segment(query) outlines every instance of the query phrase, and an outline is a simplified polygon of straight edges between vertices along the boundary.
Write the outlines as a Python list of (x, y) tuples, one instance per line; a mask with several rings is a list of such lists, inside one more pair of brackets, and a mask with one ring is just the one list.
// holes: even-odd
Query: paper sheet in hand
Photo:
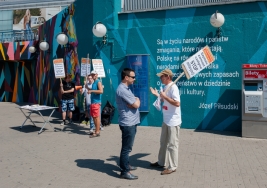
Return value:
[(55, 78), (65, 78), (65, 75), (64, 62), (63, 58), (59, 58), (61, 59), (54, 59), (53, 62), (54, 68)]
[(155, 105), (155, 107), (159, 112), (161, 109), (161, 99), (159, 96), (153, 104), (154, 107)]
[(198, 73), (211, 64), (215, 59), (209, 47), (207, 46), (205, 46), (205, 47), (192, 56), (182, 63), (182, 67), (184, 71), (187, 78), (188, 79), (192, 78), (193, 77)]
[(82, 58), (81, 61), (81, 75), (82, 77), (86, 77), (86, 75), (90, 74), (91, 70), (91, 68), (90, 59), (86, 58)]
[[(158, 97), (154, 103), (153, 102), (153, 106), (155, 106), (155, 107), (159, 112), (161, 109), (161, 98), (159, 95)], [(163, 90), (162, 86), (161, 88), (160, 86), (160, 92), (164, 91)], [(156, 89), (155, 88), (155, 90), (156, 90)]]

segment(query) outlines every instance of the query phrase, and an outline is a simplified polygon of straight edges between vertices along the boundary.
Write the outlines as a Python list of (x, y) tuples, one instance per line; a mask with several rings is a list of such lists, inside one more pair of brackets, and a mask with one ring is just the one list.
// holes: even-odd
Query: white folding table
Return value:
[[(20, 129), (22, 129), (22, 128), (28, 119), (31, 121), (34, 126), (36, 126), (32, 119), (30, 118), (32, 117), (30, 117), (33, 112), (37, 112), (42, 118), (44, 120), (44, 124), (41, 129), (38, 133), (39, 135), (43, 130), (43, 128), (47, 125), (45, 124), (49, 123), (49, 125), (53, 128), (49, 121), (56, 108), (58, 108), (59, 107), (54, 107), (42, 105), (30, 105), (32, 106), (27, 105), (25, 106), (18, 107), (24, 115), (26, 118), (22, 125), (21, 125)], [(52, 111), (47, 119), (45, 119), (41, 112), (41, 111), (45, 111), (43, 110), (52, 110)], [(30, 111), (29, 114), (27, 114), (22, 110), (26, 110)]]

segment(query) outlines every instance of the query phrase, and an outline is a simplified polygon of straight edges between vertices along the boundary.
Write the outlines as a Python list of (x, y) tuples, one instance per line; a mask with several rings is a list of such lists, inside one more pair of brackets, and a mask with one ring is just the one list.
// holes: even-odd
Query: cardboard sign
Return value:
[(93, 69), (94, 70), (98, 73), (98, 77), (103, 78), (101, 77), (105, 77), (105, 73), (103, 65), (102, 59), (92, 59), (92, 63)]
[(65, 75), (64, 62), (63, 58), (59, 58), (61, 59), (54, 59), (53, 62), (54, 68), (55, 78), (65, 78)]
[(86, 77), (89, 73), (90, 75), (91, 70), (91, 66), (90, 59), (86, 58), (82, 58), (81, 61), (81, 76), (84, 77)]
[(199, 51), (195, 54), (182, 63), (182, 67), (184, 71), (187, 78), (188, 79), (192, 78), (193, 77), (198, 73), (211, 64), (215, 59), (209, 47), (207, 46), (206, 46), (201, 50)]

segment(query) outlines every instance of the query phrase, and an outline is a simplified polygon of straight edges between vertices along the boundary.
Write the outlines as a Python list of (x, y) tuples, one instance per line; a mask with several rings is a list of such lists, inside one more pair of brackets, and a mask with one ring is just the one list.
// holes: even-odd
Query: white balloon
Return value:
[(49, 44), (46, 42), (44, 41), (39, 44), (39, 48), (44, 51), (48, 50), (49, 48)]
[(97, 37), (102, 37), (106, 35), (107, 30), (105, 26), (105, 25), (102, 24), (102, 23), (98, 23), (94, 25), (92, 29), (93, 34)]
[(34, 53), (36, 50), (37, 49), (33, 46), (31, 46), (30, 45), (29, 50), (30, 53)]
[(64, 45), (68, 43), (68, 39), (67, 35), (66, 35), (63, 33), (62, 33), (58, 35), (57, 38), (57, 42), (62, 45)]
[(210, 18), (210, 23), (212, 26), (217, 28), (222, 26), (224, 24), (225, 20), (224, 16), (220, 13), (217, 13), (217, 17), (217, 19), (215, 15), (216, 13), (214, 13)]

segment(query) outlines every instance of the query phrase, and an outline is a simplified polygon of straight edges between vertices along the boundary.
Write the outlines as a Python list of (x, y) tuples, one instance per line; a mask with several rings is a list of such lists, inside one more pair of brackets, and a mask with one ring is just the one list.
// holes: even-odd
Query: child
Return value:
[[(84, 104), (85, 116), (85, 120), (81, 123), (87, 125), (88, 125), (88, 123), (90, 119), (90, 132), (92, 132), (95, 128), (94, 122), (90, 115), (91, 96), (91, 94), (88, 94), (88, 90), (86, 89), (85, 85), (84, 86), (80, 91), (81, 94), (84, 94)], [(87, 84), (88, 88), (91, 89), (92, 87), (92, 85), (94, 81), (90, 75), (88, 75), (87, 78), (88, 82), (86, 83), (86, 80), (84, 84)]]

